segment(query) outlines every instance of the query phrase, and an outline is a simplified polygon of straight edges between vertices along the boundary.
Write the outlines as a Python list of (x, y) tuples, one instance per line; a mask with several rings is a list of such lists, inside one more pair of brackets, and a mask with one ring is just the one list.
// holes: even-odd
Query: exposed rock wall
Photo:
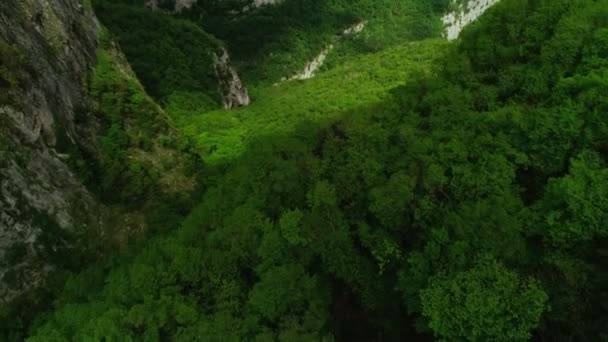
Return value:
[[(290, 80), (304, 80), (309, 79), (314, 77), (316, 73), (323, 65), (327, 57), (334, 47), (334, 45), (330, 44), (319, 53), (312, 61), (308, 62), (302, 71), (288, 79), (284, 78), (283, 77), (282, 81)], [(368, 22), (363, 21), (353, 25), (345, 29), (336, 39), (337, 40), (346, 36), (352, 35), (362, 32)]]
[(20, 61), (0, 78), (13, 78), (13, 83), (4, 82), (3, 96), (0, 103), (0, 304), (38, 283), (53, 268), (48, 259), (65, 247), (64, 233), (83, 231), (101, 226), (104, 208), (98, 204), (68, 166), (70, 157), (61, 150), (67, 146), (76, 145), (94, 152), (97, 124), (86, 95), (86, 78), (96, 62), (96, 42), (99, 25), (91, 9), (76, 0), (1, 0), (0, 5), (0, 45), (15, 54), (3, 58), (14, 60), (17, 54)]
[(242, 10), (244, 12), (257, 8), (264, 6), (271, 5), (277, 5), (285, 1), (286, 0), (254, 0), (251, 4), (244, 6)]
[[(189, 9), (198, 1), (196, 0), (174, 0), (174, 11), (176, 14)], [(145, 5), (155, 10), (159, 8), (159, 0), (146, 0)]]
[[(267, 5), (274, 5), (282, 3), (285, 0), (242, 0), (242, 5), (241, 10), (245, 12), (249, 10)], [(179, 13), (183, 11), (191, 9), (193, 5), (199, 1), (197, 0), (171, 0), (174, 1), (174, 6), (173, 10), (175, 13)], [(159, 6), (162, 0), (146, 0), (145, 2), (146, 6), (156, 10)]]
[(457, 39), (463, 28), (476, 20), (488, 9), (500, 0), (468, 0), (465, 5), (460, 5), (457, 10), (446, 14), (443, 18), (444, 25), (446, 26), (446, 36), (448, 40), (452, 40)]
[(319, 68), (321, 68), (325, 62), (326, 59), (331, 50), (333, 50), (334, 46), (333, 44), (330, 44), (319, 53), (312, 61), (308, 62), (302, 71), (288, 79), (291, 80), (304, 80), (309, 79), (314, 77)]
[(230, 65), (229, 55), (226, 49), (222, 48), (219, 52), (214, 54), (214, 66), (220, 89), (223, 99), (224, 108), (228, 109), (236, 107), (246, 106), (250, 104), (250, 98), (247, 89), (243, 84), (239, 77), (237, 72)]
[(285, 0), (254, 0), (254, 4), (253, 2), (254, 7), (258, 7), (266, 5), (273, 5), (278, 4), (284, 1)]
[(176, 12), (180, 12), (184, 10), (190, 9), (197, 0), (176, 0), (175, 5), (175, 10)]

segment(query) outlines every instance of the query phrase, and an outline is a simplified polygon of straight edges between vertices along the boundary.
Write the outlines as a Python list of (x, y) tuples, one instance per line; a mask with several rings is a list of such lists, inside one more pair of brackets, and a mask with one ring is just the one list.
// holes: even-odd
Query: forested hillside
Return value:
[[(608, 0), (501, 0), (451, 43), (441, 38), (441, 15), (458, 4), (443, 0), (397, 1), (293, 1), (236, 14), (240, 19), (219, 15), (235, 9), (201, 2), (189, 11), (170, 14), (144, 8), (142, 1), (92, 1), (109, 36), (120, 44), (144, 88), (163, 108), (159, 109), (145, 96), (147, 108), (122, 99), (130, 84), (115, 87), (102, 49), (92, 88), (107, 113), (117, 108), (144, 129), (105, 135), (103, 162), (112, 166), (113, 152), (127, 150), (133, 145), (157, 144), (153, 132), (182, 155), (187, 175), (197, 179), (200, 195), (177, 206), (195, 205), (184, 220), (167, 202), (151, 219), (154, 230), (123, 253), (106, 256), (73, 273), (51, 293), (53, 303), (30, 318), (5, 318), (2, 337), (10, 341), (173, 341), (608, 341)], [(225, 45), (253, 95), (251, 106), (230, 111), (220, 109), (207, 51)], [(161, 174), (146, 174), (143, 167), (128, 168), (134, 173), (115, 174), (101, 165), (99, 192), (118, 204), (144, 200), (164, 185)], [(322, 72), (310, 80), (281, 82), (318, 53), (329, 41), (337, 45)], [(337, 41), (336, 34), (362, 20), (369, 24), (360, 34)], [(167, 121), (147, 121), (148, 115), (161, 110)], [(117, 114), (108, 125), (120, 125), (122, 116)]]

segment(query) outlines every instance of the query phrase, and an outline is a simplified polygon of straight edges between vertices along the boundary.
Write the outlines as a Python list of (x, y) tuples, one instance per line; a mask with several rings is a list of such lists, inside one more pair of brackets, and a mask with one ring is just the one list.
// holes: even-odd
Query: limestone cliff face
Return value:
[(253, 2), (249, 5), (245, 6), (242, 10), (247, 11), (253, 8), (256, 8), (269, 5), (277, 5), (283, 2), (285, 0), (253, 0)]
[[(192, 8), (192, 6), (198, 1), (196, 0), (174, 0), (174, 12), (179, 13), (185, 10)], [(159, 4), (163, 1), (156, 0), (146, 0), (145, 5), (153, 9), (159, 9)]]
[[(267, 5), (272, 5), (279, 4), (285, 0), (241, 0), (242, 4), (242, 9), (245, 11), (250, 9), (259, 7)], [(166, 2), (174, 2), (174, 7), (173, 5), (174, 12), (179, 13), (185, 10), (191, 9), (193, 5), (199, 1), (197, 0), (164, 0)], [(145, 5), (153, 9), (158, 9), (160, 4), (164, 2), (162, 0), (146, 0)]]
[[(304, 80), (309, 79), (314, 77), (316, 73), (323, 65), (329, 53), (333, 50), (334, 46), (333, 44), (330, 44), (322, 50), (312, 61), (308, 62), (302, 71), (295, 75), (289, 78), (284, 77), (281, 81)], [(336, 37), (334, 41), (338, 41), (344, 37), (360, 33), (365, 27), (367, 23), (366, 21), (362, 21), (347, 28), (343, 30), (342, 34)]]
[(500, 0), (469, 0), (464, 3), (460, 3), (456, 10), (446, 14), (443, 18), (444, 25), (446, 26), (446, 36), (448, 40), (452, 40), (457, 39), (462, 29), (473, 22), (492, 6)]
[(86, 79), (96, 62), (96, 39), (99, 26), (90, 7), (81, 5), (78, 0), (1, 0), (0, 5), (0, 62), (11, 66), (3, 69), (0, 64), (0, 108), (0, 304), (11, 299), (22, 291), (34, 286), (53, 268), (52, 258), (61, 250), (68, 247), (67, 236), (73, 233), (99, 228), (105, 208), (97, 203), (68, 165), (70, 157), (62, 150), (69, 146), (77, 145), (84, 149), (95, 151), (95, 136), (98, 125), (91, 112), (86, 92)]
[(259, 7), (259, 6), (268, 5), (274, 5), (283, 2), (283, 0), (254, 0), (254, 6)]

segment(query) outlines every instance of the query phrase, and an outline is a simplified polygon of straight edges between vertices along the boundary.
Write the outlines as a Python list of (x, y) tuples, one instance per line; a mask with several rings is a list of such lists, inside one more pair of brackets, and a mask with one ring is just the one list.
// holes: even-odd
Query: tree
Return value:
[(547, 296), (535, 281), (521, 278), (517, 273), (508, 270), (496, 260), (483, 261), (468, 271), (434, 277), (430, 282), (430, 286), (420, 292), (422, 303), (422, 313), (429, 321), (429, 325), (437, 337), (447, 341), (524, 341), (530, 338), (530, 331), (536, 327), (546, 306)]
[(553, 180), (549, 183), (545, 197), (547, 233), (551, 241), (560, 245), (571, 245), (578, 242), (591, 240), (597, 237), (608, 237), (608, 228), (606, 224), (608, 218), (608, 168), (603, 167), (599, 155), (587, 150), (571, 161), (570, 172), (568, 176)]

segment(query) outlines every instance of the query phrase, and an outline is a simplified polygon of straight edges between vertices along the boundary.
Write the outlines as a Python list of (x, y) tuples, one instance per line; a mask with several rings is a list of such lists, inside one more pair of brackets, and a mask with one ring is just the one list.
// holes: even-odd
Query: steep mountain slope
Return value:
[(146, 95), (122, 54), (101, 28), (90, 6), (67, 1), (7, 1), (0, 3), (0, 101), (0, 155), (0, 302), (3, 306), (2, 317), (13, 315), (8, 307), (30, 314), (25, 306), (7, 304), (24, 295), (34, 295), (20, 299), (37, 302), (46, 296), (36, 297), (36, 289), (48, 279), (61, 279), (63, 271), (79, 269), (111, 248), (122, 248), (128, 240), (141, 235), (151, 216), (143, 213), (143, 209), (162, 197), (171, 196), (184, 197), (195, 187), (192, 178), (183, 175), (184, 156), (174, 148), (160, 145), (159, 140), (170, 141), (177, 139), (163, 110)]
[(90, 7), (78, 5), (71, 1), (3, 1), (0, 5), (0, 57), (2, 61), (0, 79), (1, 92), (0, 115), (1, 158), (0, 171), (2, 193), (0, 199), (0, 303), (5, 303), (23, 290), (37, 285), (52, 268), (53, 263), (68, 257), (64, 249), (75, 242), (67, 237), (74, 232), (99, 231), (103, 225), (105, 209), (98, 203), (69, 166), (69, 156), (65, 154), (70, 146), (76, 144), (89, 151), (96, 151), (95, 136), (99, 129), (99, 123), (90, 109), (90, 100), (86, 94), (86, 77), (95, 64), (96, 42), (99, 26)]
[(190, 101), (196, 101), (201, 108), (218, 108), (222, 103), (225, 108), (244, 106), (249, 105), (249, 97), (246, 89), (230, 62), (230, 55), (221, 42), (190, 21), (163, 12), (153, 11), (141, 4), (126, 4), (119, 1), (95, 1), (95, 9), (105, 25), (110, 28), (114, 39), (122, 46), (136, 73), (150, 95), (163, 104), (185, 97), (190, 97)]

